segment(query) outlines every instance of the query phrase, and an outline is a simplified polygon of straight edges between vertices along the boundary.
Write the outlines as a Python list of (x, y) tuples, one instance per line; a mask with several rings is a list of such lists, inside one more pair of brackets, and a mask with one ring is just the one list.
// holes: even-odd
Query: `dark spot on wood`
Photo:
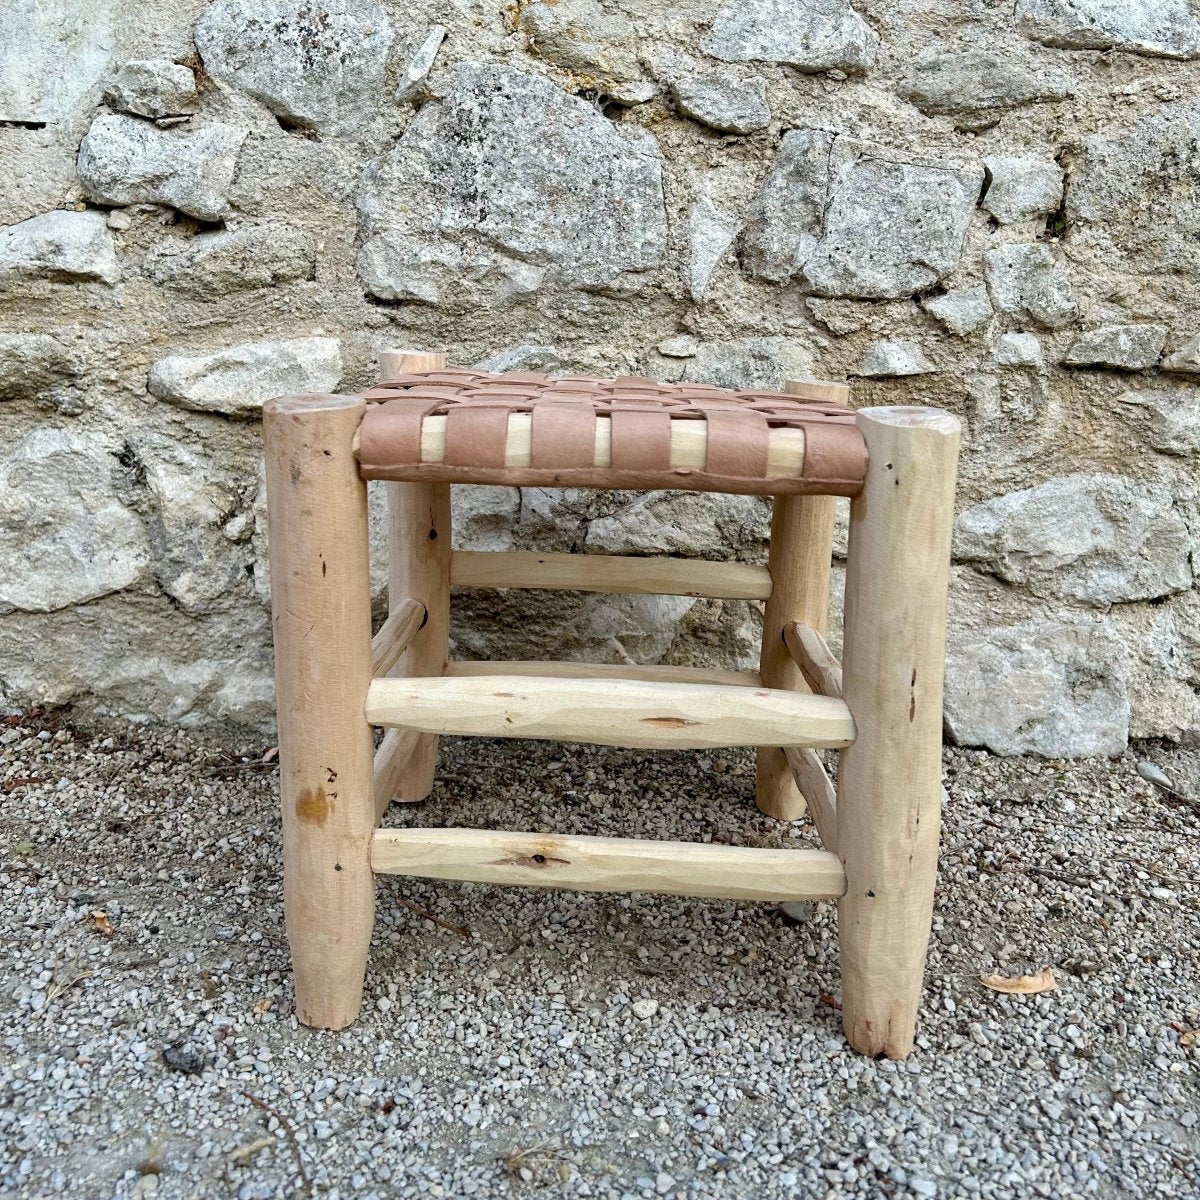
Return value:
[(430, 529), (428, 536), (429, 540), (432, 541), (437, 540), (438, 534), (436, 529)]
[(557, 865), (570, 865), (570, 860), (556, 857), (552, 855), (539, 852), (528, 856), (514, 855), (494, 861), (493, 865), (511, 866), (529, 869), (553, 867)]
[(533, 861), (539, 865), (543, 865), (546, 861), (545, 855), (539, 854), (534, 854), (532, 857)]
[(915, 666), (912, 671), (910, 682), (910, 696), (909, 721), (911, 723), (915, 720), (916, 704), (915, 688), (917, 677), (917, 671)]
[(331, 783), (337, 780), (337, 772), (331, 768), (325, 767), (327, 778), (327, 782)]
[(344, 869), (340, 863), (335, 863), (335, 868), (334, 868), (336, 872), (340, 872)]
[(332, 804), (323, 787), (312, 789), (303, 789), (297, 799), (295, 808), (296, 816), (302, 823), (320, 826), (325, 824), (332, 808)]
[(332, 451), (328, 449), (321, 451), (325, 457), (332, 457)]
[(302, 475), (299, 467), (297, 464), (293, 463), (290, 468), (290, 481), (293, 486), (298, 486), (301, 480)]
[(512, 698), (514, 695), (514, 693), (505, 691), (494, 692), (494, 696), (501, 698)]
[(326, 578), (327, 572), (327, 565), (326, 561), (322, 558), (321, 564), (322, 576)]
[(659, 717), (655, 718), (642, 718), (640, 722), (662, 728), (676, 729), (699, 725), (703, 722), (673, 717)]
[(875, 894), (873, 890), (868, 890), (865, 895), (869, 898), (875, 898)]

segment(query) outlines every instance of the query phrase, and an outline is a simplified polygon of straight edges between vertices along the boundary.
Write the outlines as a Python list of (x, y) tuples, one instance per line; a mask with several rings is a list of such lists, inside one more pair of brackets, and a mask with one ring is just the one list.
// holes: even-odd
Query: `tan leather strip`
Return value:
[(532, 410), (531, 467), (535, 469), (557, 469), (590, 468), (594, 466), (596, 426), (595, 410), (592, 404), (563, 399), (556, 401), (545, 400), (535, 405)]
[(446, 463), (457, 466), (504, 469), (506, 461), (505, 452), (510, 409), (504, 406), (498, 407), (471, 404), (452, 407), (446, 415), (445, 447), (444, 458)]
[(746, 408), (737, 408), (727, 403), (713, 403), (703, 402), (696, 405), (703, 413), (708, 427), (706, 462), (706, 473), (711, 475), (736, 476), (752, 479), (765, 478), (767, 470), (769, 429), (766, 418), (760, 413)]
[(806, 481), (818, 482), (836, 478), (857, 478), (861, 486), (853, 494), (860, 490), (867, 466), (867, 451), (860, 431), (853, 425), (827, 423), (815, 423), (805, 428), (806, 438), (803, 474)]
[(667, 411), (648, 411), (643, 408), (614, 407), (611, 414), (611, 466), (614, 471), (661, 471), (670, 469), (671, 419)]
[(360, 463), (365, 460), (382, 462), (407, 463), (419, 462), (421, 458), (421, 430), (424, 417), (438, 405), (437, 400), (424, 400), (403, 396), (388, 400), (382, 405), (368, 407), (367, 411), (374, 414), (372, 421), (363, 420), (361, 427)]

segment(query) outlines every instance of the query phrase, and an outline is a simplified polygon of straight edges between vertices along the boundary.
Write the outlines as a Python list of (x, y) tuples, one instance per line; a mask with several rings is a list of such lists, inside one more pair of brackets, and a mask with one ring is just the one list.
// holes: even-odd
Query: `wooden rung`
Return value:
[(817, 694), (842, 699), (842, 670), (840, 662), (832, 653), (823, 635), (809, 625), (799, 622), (792, 622), (784, 627), (783, 636), (788, 649), (808, 684)]
[(592, 891), (640, 892), (735, 899), (805, 900), (837, 898), (845, 893), (845, 875), (840, 860), (831, 852), (819, 850), (765, 849), (706, 844), (454, 828), (377, 829), (372, 842), (371, 865), (375, 872), (496, 884), (512, 884)]
[(682, 595), (729, 599), (767, 599), (772, 591), (771, 575), (765, 567), (739, 563), (660, 557), (630, 557), (565, 553), (454, 551), (451, 557), (451, 584), (478, 587), (575, 590), (613, 594), (649, 594)]
[(821, 841), (826, 850), (837, 853), (836, 791), (817, 753), (811, 749), (784, 748), (783, 752), (794, 777), (797, 787), (806, 800), (809, 812)]
[(552, 681), (519, 676), (460, 677), (373, 679), (368, 691), (365, 716), (372, 724), (402, 726), (428, 733), (558, 740), (631, 747), (675, 749), (765, 745), (840, 748), (852, 743), (856, 730), (846, 703), (829, 697), (761, 688), (600, 679), (561, 679)]
[(728, 670), (700, 667), (661, 665), (636, 666), (621, 664), (536, 660), (485, 660), (481, 661), (452, 661), (447, 665), (446, 675), (460, 677), (508, 675), (560, 678), (597, 679), (626, 679), (671, 683), (703, 683), (745, 687), (762, 687), (760, 672), (752, 670)]
[(426, 622), (427, 611), (424, 605), (414, 599), (406, 599), (396, 606), (372, 640), (372, 675), (385, 675), (395, 664), (406, 649), (413, 637)]
[(377, 821), (397, 794), (405, 768), (415, 749), (420, 744), (421, 734), (409, 729), (389, 729), (374, 756), (373, 781), (373, 793)]

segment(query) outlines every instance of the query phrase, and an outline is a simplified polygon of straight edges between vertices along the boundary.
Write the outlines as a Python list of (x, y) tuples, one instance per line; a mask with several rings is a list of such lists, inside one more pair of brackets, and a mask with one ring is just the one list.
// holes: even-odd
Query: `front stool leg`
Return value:
[(870, 456), (864, 491), (852, 501), (847, 562), (843, 662), (843, 694), (856, 723), (856, 741), (841, 752), (837, 791), (837, 838), (847, 877), (847, 892), (838, 905), (844, 1031), (853, 1048), (875, 1057), (904, 1058), (912, 1048), (932, 916), (940, 821), (943, 674), (947, 597), (959, 429), (956, 418), (933, 409), (897, 407), (860, 410), (856, 417)]
[(371, 675), (371, 604), (368, 562), (367, 495), (351, 445), (366, 408), (361, 397), (301, 396), (270, 400), (264, 407), (272, 610), (275, 651), (283, 833), (285, 917), (294, 970), (297, 1018), (306, 1025), (340, 1030), (354, 1020), (360, 1008), (374, 912), (375, 888), (368, 855), (375, 824), (372, 735), (363, 710)]

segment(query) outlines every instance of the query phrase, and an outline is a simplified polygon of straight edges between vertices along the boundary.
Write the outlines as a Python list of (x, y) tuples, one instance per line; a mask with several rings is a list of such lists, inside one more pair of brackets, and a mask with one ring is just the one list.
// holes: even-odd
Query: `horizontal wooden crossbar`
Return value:
[(640, 892), (736, 899), (781, 900), (829, 899), (843, 895), (847, 886), (841, 861), (829, 851), (805, 849), (764, 849), (708, 844), (451, 828), (377, 829), (372, 841), (371, 864), (373, 871), (431, 878), (560, 888), (569, 890)]
[(799, 791), (807, 802), (808, 810), (823, 845), (827, 850), (836, 853), (838, 849), (836, 802), (836, 791), (817, 753), (811, 749), (787, 748), (783, 750)]
[(854, 741), (854, 724), (846, 703), (832, 698), (763, 688), (597, 679), (544, 680), (518, 676), (375, 679), (368, 688), (366, 719), (373, 724), (402, 726), (429, 733), (558, 740), (632, 747), (679, 749), (761, 745), (841, 748)]
[(451, 556), (451, 584), (466, 586), (502, 588), (573, 590), (614, 594), (661, 594), (733, 599), (767, 599), (772, 591), (771, 575), (765, 567), (739, 563), (660, 557), (630, 557), (583, 554), (527, 552), (454, 551)]
[(508, 675), (588, 679), (626, 679), (672, 683), (704, 683), (746, 687), (762, 687), (761, 674), (753, 670), (728, 670), (700, 667), (661, 665), (636, 666), (623, 664), (604, 664), (550, 660), (483, 660), (479, 661), (452, 661), (447, 665), (446, 675), (461, 677)]
[(834, 656), (822, 634), (810, 626), (800, 622), (792, 622), (785, 626), (783, 632), (784, 640), (793, 659), (811, 688), (818, 694), (842, 698), (842, 669), (840, 661)]
[(426, 607), (417, 600), (407, 599), (396, 606), (372, 640), (372, 675), (384, 675), (393, 667), (425, 622), (427, 615)]

